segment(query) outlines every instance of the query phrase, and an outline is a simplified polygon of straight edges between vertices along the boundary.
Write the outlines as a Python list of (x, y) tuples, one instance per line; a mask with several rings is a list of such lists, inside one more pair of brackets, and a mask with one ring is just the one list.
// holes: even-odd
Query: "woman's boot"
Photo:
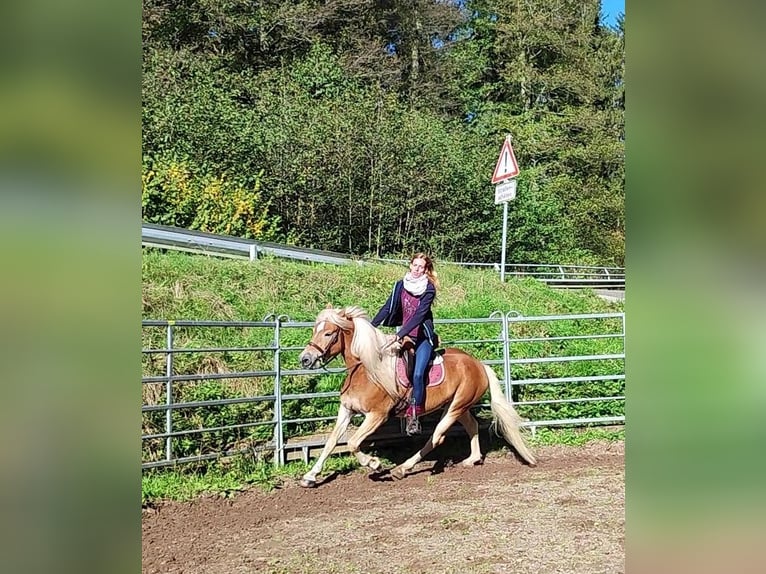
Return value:
[(406, 423), (405, 430), (408, 436), (420, 434), (421, 428), (418, 417), (423, 414), (423, 407), (417, 405), (412, 402), (408, 407), (405, 414), (405, 419)]

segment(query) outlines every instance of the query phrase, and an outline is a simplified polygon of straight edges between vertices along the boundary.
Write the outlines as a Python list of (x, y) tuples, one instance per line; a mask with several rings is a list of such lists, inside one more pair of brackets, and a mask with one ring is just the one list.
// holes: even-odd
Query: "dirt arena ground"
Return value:
[(534, 450), (540, 463), (535, 467), (526, 466), (510, 453), (490, 453), (481, 467), (465, 468), (440, 459), (422, 462), (404, 481), (393, 481), (387, 473), (371, 474), (361, 471), (327, 477), (316, 489), (303, 489), (292, 481), (267, 494), (254, 488), (231, 499), (201, 498), (190, 503), (165, 503), (143, 512), (142, 567), (143, 574), (226, 574), (249, 573), (278, 574), (384, 574), (392, 573), (421, 574), (558, 573), (575, 574), (624, 573), (624, 442), (594, 442), (580, 447), (540, 447)]

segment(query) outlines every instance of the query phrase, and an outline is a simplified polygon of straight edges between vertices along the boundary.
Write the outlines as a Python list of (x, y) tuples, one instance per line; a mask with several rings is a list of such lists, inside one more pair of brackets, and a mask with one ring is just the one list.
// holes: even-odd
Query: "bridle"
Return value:
[(320, 356), (314, 361), (321, 360), (321, 367), (323, 367), (335, 357), (328, 357), (329, 352), (332, 346), (337, 342), (339, 334), (341, 330), (339, 327), (333, 332), (332, 338), (324, 349), (312, 341), (309, 341), (308, 346), (313, 348), (320, 352)]

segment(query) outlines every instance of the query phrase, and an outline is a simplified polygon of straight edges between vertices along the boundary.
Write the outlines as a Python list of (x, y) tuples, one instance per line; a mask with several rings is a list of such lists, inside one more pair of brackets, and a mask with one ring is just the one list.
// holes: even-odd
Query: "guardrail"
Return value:
[[(323, 431), (336, 417), (341, 386), (346, 369), (331, 367), (320, 373), (298, 368), (298, 355), (310, 337), (313, 323), (291, 321), (286, 317), (268, 317), (260, 322), (172, 321), (143, 321), (142, 378), (142, 469), (213, 459), (246, 451), (262, 457), (272, 456), (275, 464), (309, 456), (325, 445)], [(562, 425), (624, 424), (625, 350), (625, 319), (623, 313), (523, 317), (514, 312), (497, 312), (484, 319), (451, 319), (435, 321), (445, 346), (461, 347), (497, 370), (507, 396), (513, 400), (519, 413), (529, 419), (524, 425), (532, 428)], [(388, 438), (402, 438), (405, 434), (390, 425), (384, 430)], [(488, 407), (483, 402), (474, 408), (480, 411)], [(368, 440), (381, 439), (380, 431)]]
[(182, 250), (193, 252), (254, 260), (263, 254), (279, 257), (322, 263), (341, 264), (361, 263), (362, 262), (347, 255), (326, 251), (294, 247), (273, 243), (219, 235), (153, 224), (142, 223), (142, 246)]
[[(625, 269), (620, 267), (594, 266), (555, 264), (505, 264), (505, 275), (520, 277), (532, 277), (555, 287), (621, 289), (625, 289)], [(450, 264), (468, 267), (487, 268), (499, 273), (501, 268), (499, 263), (451, 262)], [(385, 262), (407, 264), (407, 260), (391, 259), (380, 259)]]
[[(359, 264), (381, 262), (406, 264), (406, 260), (380, 258), (372, 259), (362, 259), (335, 252), (290, 246), (273, 243), (219, 235), (154, 224), (142, 223), (142, 246), (178, 250), (220, 256), (254, 260), (264, 254), (282, 258), (333, 264)], [(505, 275), (520, 277), (532, 277), (555, 287), (625, 289), (625, 268), (616, 267), (546, 264), (505, 264)], [(468, 267), (487, 268), (499, 273), (501, 269), (498, 263), (454, 262), (450, 264)]]

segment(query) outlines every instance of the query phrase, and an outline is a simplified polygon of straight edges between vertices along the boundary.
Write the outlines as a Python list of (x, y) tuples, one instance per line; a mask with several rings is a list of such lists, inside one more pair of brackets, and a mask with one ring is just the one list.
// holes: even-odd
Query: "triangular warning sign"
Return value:
[(509, 178), (517, 176), (519, 172), (518, 164), (511, 146), (511, 141), (510, 136), (506, 136), (504, 143), (501, 149), (500, 155), (492, 177), (491, 183), (495, 184)]

